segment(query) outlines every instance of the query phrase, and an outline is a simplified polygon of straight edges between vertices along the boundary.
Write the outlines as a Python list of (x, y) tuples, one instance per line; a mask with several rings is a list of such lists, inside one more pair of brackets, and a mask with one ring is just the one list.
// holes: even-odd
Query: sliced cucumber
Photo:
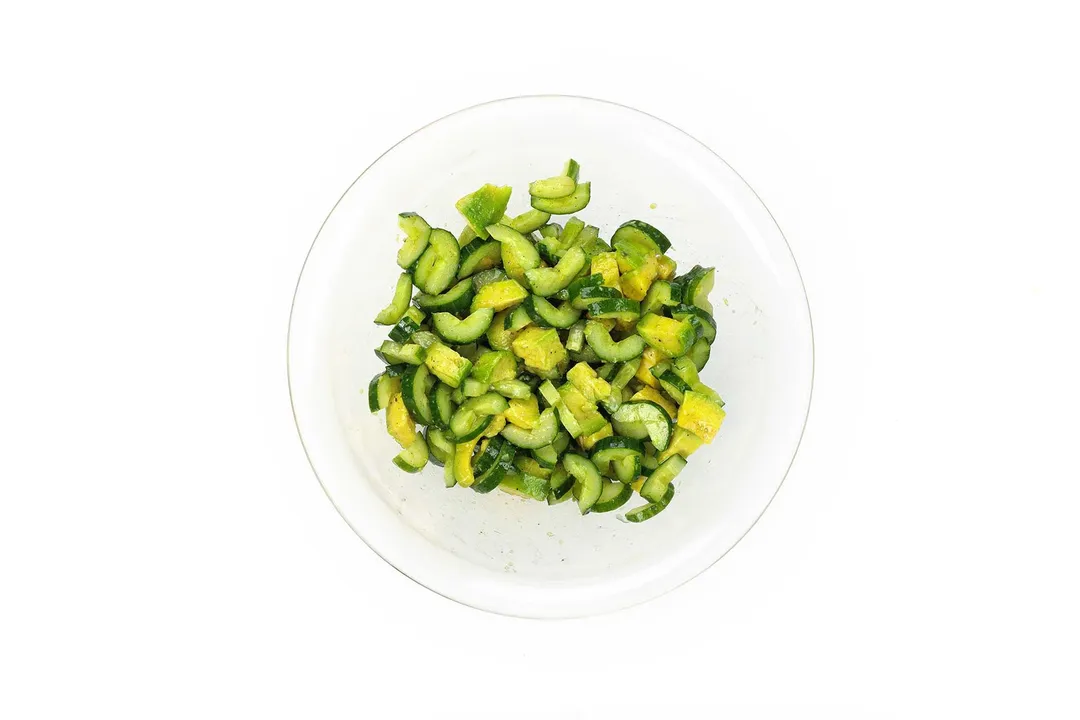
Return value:
[(426, 349), (432, 345), (440, 342), (439, 338), (434, 334), (426, 330), (418, 330), (411, 335), (410, 342), (417, 344)]
[[(490, 492), (500, 485), (507, 475), (515, 471), (513, 463), (516, 453), (516, 448), (509, 443), (503, 442), (499, 447), (499, 454), (492, 467), (479, 476), (472, 486), (475, 491), (482, 494)], [(493, 445), (499, 438), (495, 438), (492, 442)]]
[(413, 275), (414, 283), (426, 294), (437, 295), (445, 291), (456, 278), (459, 263), (460, 249), (456, 240), (451, 233), (442, 229), (433, 229), (431, 233), (430, 244), (418, 261)]
[(712, 315), (705, 310), (694, 305), (679, 304), (672, 308), (671, 313), (673, 319), (680, 320), (684, 320), (697, 321), (695, 328), (700, 330), (697, 337), (702, 337), (710, 344), (715, 341), (716, 333), (716, 322)]
[(666, 370), (657, 378), (665, 392), (677, 403), (682, 404), (685, 393), (690, 391), (693, 388), (671, 370)]
[(531, 450), (534, 459), (543, 467), (549, 469), (555, 468), (559, 458), (559, 452), (551, 445), (546, 445), (542, 447)]
[(478, 291), (485, 286), (495, 282), (505, 281), (509, 278), (502, 269), (493, 267), (479, 272), (471, 277), (474, 289)]
[(648, 478), (642, 487), (640, 493), (644, 498), (653, 502), (661, 502), (666, 494), (671, 482), (682, 470), (688, 462), (680, 455), (676, 454), (670, 457), (662, 463), (658, 467)]
[(435, 333), (445, 342), (456, 344), (467, 344), (477, 340), (486, 333), (491, 324), (495, 311), (490, 308), (481, 308), (471, 313), (466, 319), (460, 319), (449, 312), (438, 312), (433, 315), (432, 324)]
[(578, 162), (572, 158), (564, 164), (563, 174), (577, 182), (580, 170), (580, 166)]
[(715, 268), (704, 268), (696, 264), (689, 272), (677, 279), (682, 288), (683, 301), (688, 304), (692, 304), (705, 309), (709, 309), (708, 296), (714, 286)]
[(622, 299), (623, 296), (620, 290), (606, 286), (590, 287), (583, 287), (571, 301), (574, 307), (580, 309), (586, 309), (592, 304), (606, 300)]
[(559, 430), (559, 425), (555, 412), (551, 407), (541, 413), (538, 421), (532, 430), (526, 430), (511, 424), (506, 425), (501, 432), (501, 435), (516, 446), (525, 449), (534, 449), (549, 445), (555, 440)]
[(429, 411), (431, 418), (432, 424), (441, 429), (447, 430), (454, 411), (452, 399), (453, 389), (447, 384), (439, 382), (434, 391), (430, 396), (430, 406)]
[(624, 241), (631, 238), (637, 243), (647, 243), (656, 248), (656, 254), (666, 253), (671, 244), (667, 237), (660, 231), (651, 225), (639, 220), (631, 220), (622, 224), (616, 231), (612, 237), (612, 242), (616, 247)]
[(416, 473), (421, 471), (427, 464), (429, 457), (429, 452), (427, 444), (423, 436), (417, 435), (413, 442), (393, 459), (394, 464), (399, 468), (409, 473)]
[(397, 264), (403, 269), (407, 269), (415, 263), (427, 249), (432, 229), (424, 219), (412, 211), (399, 214), (398, 219), (399, 228), (406, 234), (404, 245), (399, 250), (397, 256)]
[(593, 448), (590, 458), (601, 472), (606, 472), (611, 464), (632, 457), (640, 457), (644, 455), (644, 445), (640, 439), (623, 436), (613, 436), (600, 439)]
[(578, 490), (577, 494), (579, 511), (583, 514), (587, 513), (599, 499), (603, 488), (603, 479), (595, 465), (588, 459), (580, 455), (572, 454), (566, 454), (563, 458), (563, 466), (569, 474), (574, 477)]
[(597, 321), (588, 321), (585, 328), (585, 336), (589, 346), (602, 361), (609, 362), (625, 362), (641, 356), (646, 346), (645, 340), (637, 335), (631, 335), (617, 342), (612, 339), (607, 329)]
[(602, 484), (601, 492), (591, 509), (592, 512), (601, 513), (613, 511), (624, 505), (632, 495), (632, 491), (629, 485), (621, 482), (614, 482), (606, 479)]
[(517, 379), (504, 379), (496, 382), (492, 384), (492, 389), (507, 398), (514, 399), (524, 399), (532, 396), (532, 388), (525, 383)]
[(391, 395), (400, 390), (400, 381), (397, 376), (391, 375), (389, 371), (384, 371), (373, 378), (370, 383), (368, 393), (370, 412), (375, 413), (388, 407)]
[(641, 475), (643, 456), (632, 456), (621, 459), (612, 464), (616, 479), (620, 482), (628, 484)]
[(563, 249), (563, 254), (567, 253), (571, 247), (576, 246), (581, 238), (581, 231), (585, 229), (585, 223), (575, 217), (572, 217), (566, 221), (566, 226), (558, 236), (558, 243)]
[(510, 276), (517, 280), (522, 278), (511, 269), (517, 269), (524, 273), (540, 266), (540, 255), (534, 244), (522, 234), (506, 225), (499, 224), (489, 226), (487, 229), (492, 238), (498, 241), (501, 246), (501, 255), (504, 267)]
[(425, 362), (426, 352), (424, 348), (418, 344), (401, 344), (388, 340), (382, 343), (375, 353), (382, 361), (388, 364), (407, 363), (413, 365), (417, 365)]
[(506, 318), (504, 322), (505, 329), (516, 332), (524, 328), (532, 323), (532, 318), (524, 307), (518, 305)]
[(540, 327), (553, 327), (563, 329), (567, 328), (574, 324), (581, 315), (581, 311), (574, 309), (567, 301), (557, 308), (544, 298), (535, 295), (531, 295), (522, 303), (522, 307), (536, 325)]
[(501, 246), (497, 241), (487, 238), (476, 238), (460, 249), (459, 267), (457, 273), (457, 278), (466, 278), (472, 275), (495, 267), (501, 263)]
[(667, 490), (661, 501), (647, 504), (634, 509), (626, 513), (625, 518), (628, 522), (635, 523), (642, 522), (655, 516), (665, 509), (669, 505), (675, 494), (675, 490), (674, 485), (669, 485)]
[(659, 405), (650, 401), (633, 401), (622, 404), (611, 416), (614, 423), (639, 423), (643, 424), (651, 441), (658, 451), (662, 451), (666, 449), (670, 440), (673, 427), (672, 420), (666, 411)]
[(399, 277), (395, 287), (394, 295), (391, 303), (377, 314), (374, 323), (382, 325), (394, 325), (403, 317), (408, 307), (412, 292), (412, 277), (407, 273), (402, 273)]
[(584, 331), (586, 326), (585, 322), (579, 321), (570, 327), (567, 339), (565, 345), (567, 350), (571, 352), (577, 352), (581, 350), (585, 340)]
[(522, 234), (526, 235), (540, 229), (550, 220), (550, 214), (539, 210), (531, 209), (510, 220), (509, 227)]
[(534, 209), (556, 215), (564, 215), (579, 212), (587, 206), (591, 197), (591, 182), (583, 182), (577, 184), (573, 193), (565, 197), (553, 199), (530, 197), (531, 205)]
[(553, 505), (569, 498), (572, 489), (575, 483), (573, 478), (561, 465), (557, 465), (549, 479), (549, 485), (550, 489), (548, 499), (549, 505)]
[(565, 288), (573, 281), (585, 266), (585, 253), (579, 248), (572, 246), (562, 257), (554, 267), (544, 268), (527, 269), (525, 275), (531, 288), (535, 294), (544, 297), (553, 295)]
[(658, 280), (651, 285), (642, 303), (641, 310), (643, 314), (654, 312), (661, 313), (664, 307), (673, 307), (678, 305), (681, 299), (681, 286)]
[(599, 287), (603, 285), (603, 276), (599, 274), (588, 274), (572, 281), (565, 290), (556, 295), (557, 299), (562, 299), (577, 300), (585, 287)]
[(429, 370), (425, 365), (411, 366), (402, 377), (402, 392), (406, 407), (416, 422), (425, 425), (430, 425), (432, 421), (429, 393), (433, 380)]
[(500, 490), (522, 498), (541, 501), (547, 498), (549, 490), (549, 480), (524, 473), (511, 472), (506, 475), (498, 486)]
[(698, 371), (702, 371), (710, 359), (711, 351), (711, 345), (704, 339), (700, 339), (695, 342), (688, 354)]
[(529, 186), (529, 193), (531, 197), (549, 199), (554, 199), (563, 198), (572, 194), (576, 187), (576, 180), (565, 175), (560, 175), (532, 182)]
[(611, 319), (629, 321), (636, 320), (640, 314), (640, 302), (620, 297), (616, 298), (603, 299), (593, 302), (586, 306), (586, 311), (592, 319)]
[(460, 312), (468, 309), (474, 293), (473, 282), (468, 278), (457, 283), (443, 293), (438, 295), (418, 294), (413, 300), (414, 304), (421, 309), (429, 313), (440, 312)]
[(399, 343), (407, 343), (413, 334), (420, 329), (420, 325), (426, 317), (423, 312), (415, 308), (406, 308), (408, 309), (389, 333), (389, 340)]
[(454, 445), (448, 438), (442, 429), (434, 427), (428, 427), (425, 433), (428, 447), (432, 462), (438, 465), (443, 466), (453, 459)]

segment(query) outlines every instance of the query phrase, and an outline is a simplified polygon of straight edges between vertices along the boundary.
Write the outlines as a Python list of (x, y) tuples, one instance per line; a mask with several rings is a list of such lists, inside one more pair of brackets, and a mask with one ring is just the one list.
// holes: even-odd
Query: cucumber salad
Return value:
[[(574, 216), (590, 203), (591, 184), (579, 180), (579, 163), (569, 160), (561, 175), (529, 183), (530, 210), (511, 218), (506, 214), (512, 188), (487, 184), (455, 203), (467, 224), (457, 237), (408, 211), (397, 218), (405, 239), (396, 256), (401, 272), (390, 303), (374, 320), (390, 328), (387, 339), (374, 352), (387, 365), (368, 386), (370, 411), (385, 411), (386, 429), (403, 450), (392, 461), (405, 472), (420, 472), (429, 461), (444, 468), (445, 485), (486, 493), (495, 489), (554, 505), (573, 498), (581, 513), (615, 511), (637, 494), (646, 502), (624, 513), (627, 521), (642, 522), (665, 510), (675, 495), (674, 481), (695, 449), (714, 440), (725, 417), (724, 401), (698, 377), (708, 361), (717, 330), (708, 298), (715, 270), (698, 266), (678, 275), (670, 240), (650, 223), (628, 219), (604, 242), (598, 228)], [(561, 222), (552, 222), (552, 215), (570, 216)]]

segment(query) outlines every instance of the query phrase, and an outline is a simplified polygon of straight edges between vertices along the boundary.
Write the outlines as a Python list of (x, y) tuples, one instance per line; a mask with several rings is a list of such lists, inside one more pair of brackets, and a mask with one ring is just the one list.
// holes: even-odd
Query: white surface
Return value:
[[(0, 464), (0, 717), (230, 717), (393, 717), (412, 712), (471, 718), (516, 717), (845, 718), (1076, 717), (1080, 596), (1076, 584), (1078, 474), (1072, 449), (1078, 434), (1076, 198), (1080, 197), (1075, 27), (1061, 2), (996, 7), (971, 3), (748, 3), (704, 19), (676, 1), (622, 13), (551, 3), (539, 26), (506, 3), (470, 10), (397, 2), (362, 11), (358, 4), (287, 9), (219, 3), (176, 6), (19, 4), (5, 9), (0, 28), (0, 244), (0, 314), (4, 329)], [(554, 623), (499, 618), (449, 603), (397, 574), (354, 537), (313, 480), (292, 427), (285, 388), (284, 327), (296, 273), (317, 226), (342, 189), (382, 150), (431, 118), (493, 96), (552, 91), (602, 96), (659, 114), (717, 149), (762, 196), (790, 240), (804, 274), (814, 314), (818, 362), (811, 420), (792, 474), (764, 518), (720, 565), (660, 600), (604, 618)], [(506, 46), (482, 41), (485, 19), (501, 28), (535, 28), (547, 44)], [(543, 52), (556, 39), (569, 43), (575, 62), (564, 68)]]
[[(289, 337), (289, 382), (298, 426), (312, 467), (343, 517), (379, 555), (405, 574), (442, 595), (474, 607), (517, 617), (553, 618), (595, 615), (649, 600), (693, 578), (731, 549), (761, 515), (788, 471), (807, 419), (813, 366), (810, 318), (802, 282), (787, 243), (767, 210), (741, 178), (715, 154), (670, 124), (624, 106), (572, 97), (535, 96), (482, 104), (435, 122), (394, 147), (358, 179), (334, 207), (305, 262), (291, 314)], [(404, 474), (390, 462), (400, 449), (387, 433), (385, 414), (371, 415), (366, 390), (370, 379), (385, 366), (372, 354), (388, 331), (371, 320), (388, 303), (388, 277), (395, 277), (398, 228), (395, 208), (414, 211), (456, 235), (464, 223), (452, 203), (488, 181), (526, 188), (530, 177), (548, 177), (570, 155), (578, 159), (593, 187), (590, 204), (578, 216), (597, 227), (606, 240), (630, 216), (650, 220), (668, 234), (683, 273), (698, 263), (719, 268), (711, 296), (716, 307), (716, 350), (702, 378), (725, 396), (727, 415), (721, 434), (678, 475), (678, 510), (636, 526), (619, 519), (623, 511), (582, 517), (573, 503), (556, 508), (499, 493), (446, 491), (442, 469), (432, 465), (416, 476)], [(511, 217), (529, 208), (527, 198), (511, 197)], [(644, 504), (638, 497), (624, 509)]]

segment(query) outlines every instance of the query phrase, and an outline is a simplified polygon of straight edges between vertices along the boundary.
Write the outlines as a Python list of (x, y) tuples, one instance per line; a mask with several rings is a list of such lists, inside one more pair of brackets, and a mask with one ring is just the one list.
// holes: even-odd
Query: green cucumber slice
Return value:
[(672, 420), (664, 409), (659, 405), (650, 401), (633, 401), (622, 404), (611, 416), (613, 421), (619, 423), (642, 423), (645, 427), (649, 438), (659, 452), (668, 448), (673, 427)]
[(661, 313), (664, 307), (673, 307), (678, 305), (681, 298), (681, 286), (672, 284), (658, 279), (650, 287), (642, 303), (641, 310), (643, 314), (654, 312)]
[(583, 310), (595, 303), (605, 300), (623, 298), (622, 292), (618, 289), (606, 286), (590, 287), (581, 288), (575, 297), (571, 301), (574, 307)]
[(445, 291), (456, 278), (459, 263), (460, 249), (456, 240), (451, 233), (442, 229), (432, 229), (429, 247), (417, 262), (413, 278), (416, 285), (426, 294), (437, 295)]
[(478, 291), (485, 286), (495, 282), (505, 281), (508, 277), (502, 269), (493, 267), (479, 272), (471, 277), (474, 289)]
[(407, 409), (414, 420), (422, 425), (430, 425), (432, 421), (429, 394), (432, 381), (429, 369), (424, 364), (410, 367), (402, 377), (402, 395)]
[(674, 454), (662, 463), (651, 474), (642, 486), (640, 493), (644, 498), (653, 502), (661, 502), (666, 494), (671, 482), (682, 470), (686, 466), (687, 462), (680, 454)]
[(501, 263), (501, 245), (496, 241), (486, 238), (476, 238), (461, 248), (457, 275), (459, 279), (468, 277), (476, 273), (493, 268)]
[(372, 414), (384, 409), (388, 406), (393, 385), (394, 376), (385, 371), (372, 378), (369, 384), (368, 396), (369, 400), (369, 408)]
[(531, 182), (528, 191), (531, 197), (550, 199), (554, 199), (563, 198), (572, 194), (576, 188), (576, 181), (572, 178), (565, 175), (561, 175)]
[(711, 345), (703, 338), (696, 341), (688, 354), (699, 372), (704, 369), (710, 358), (711, 354)]
[(591, 509), (592, 512), (601, 513), (614, 511), (622, 506), (628, 501), (632, 494), (631, 487), (627, 484), (605, 480), (602, 484), (600, 494)]
[(612, 244), (617, 247), (623, 241), (631, 238), (639, 244), (645, 240), (657, 249), (655, 254), (664, 254), (671, 247), (671, 243), (663, 233), (648, 223), (638, 220), (631, 220), (622, 224), (612, 236)]
[(466, 319), (460, 319), (449, 312), (438, 312), (433, 315), (432, 324), (435, 334), (445, 342), (456, 344), (467, 344), (475, 341), (485, 334), (491, 324), (495, 311), (491, 308), (482, 308), (471, 313)]
[(571, 352), (577, 352), (582, 349), (585, 339), (584, 332), (586, 325), (584, 321), (580, 321), (571, 326), (565, 344), (566, 349)]
[(399, 468), (408, 473), (419, 473), (426, 465), (429, 458), (429, 452), (427, 444), (422, 435), (417, 435), (416, 439), (393, 459), (394, 464)]
[(509, 227), (524, 235), (531, 233), (539, 229), (549, 222), (551, 215), (548, 213), (531, 209), (510, 220)]
[(705, 310), (694, 305), (679, 304), (672, 308), (671, 313), (672, 317), (677, 320), (682, 320), (699, 321), (695, 327), (700, 329), (698, 336), (703, 338), (710, 344), (715, 341), (716, 333), (716, 322), (712, 315)]
[(414, 212), (405, 212), (398, 215), (398, 226), (406, 235), (403, 246), (399, 250), (397, 254), (397, 264), (403, 269), (407, 269), (415, 263), (427, 249), (432, 229), (424, 219)]
[(585, 309), (592, 319), (610, 319), (630, 321), (636, 320), (640, 314), (640, 302), (626, 298), (619, 297), (598, 300), (587, 305)]
[(685, 393), (693, 389), (692, 386), (687, 383), (674, 372), (669, 369), (664, 372), (657, 378), (665, 392), (678, 404), (682, 404)]
[(440, 466), (445, 466), (452, 457), (454, 450), (454, 445), (447, 437), (443, 430), (435, 427), (430, 427), (426, 429), (425, 434), (430, 455), (433, 463)]
[(555, 440), (559, 430), (559, 424), (553, 409), (549, 407), (541, 413), (538, 421), (532, 430), (525, 430), (512, 424), (507, 424), (500, 433), (504, 438), (517, 447), (525, 449), (534, 449), (549, 445)]
[(460, 312), (468, 309), (474, 293), (473, 283), (469, 278), (457, 283), (443, 293), (438, 295), (419, 294), (412, 300), (418, 308), (430, 313), (442, 311), (447, 312)]
[(525, 275), (534, 294), (544, 297), (550, 296), (567, 287), (577, 276), (585, 266), (585, 253), (579, 248), (572, 246), (562, 257), (554, 267), (548, 268), (542, 268), (534, 266), (534, 269), (527, 269)]
[(391, 330), (388, 335), (390, 340), (399, 343), (407, 343), (414, 333), (420, 329), (420, 326), (426, 316), (423, 312), (415, 308), (407, 308), (405, 314)]
[(578, 162), (572, 158), (565, 163), (562, 173), (577, 182), (580, 170), (580, 166)]
[(375, 351), (376, 356), (388, 364), (408, 363), (414, 366), (425, 362), (426, 352), (424, 348), (418, 344), (401, 344), (388, 340), (382, 343)]
[(502, 443), (499, 454), (495, 464), (476, 480), (472, 486), (475, 491), (482, 494), (490, 492), (500, 485), (506, 476), (514, 472), (513, 461), (516, 455), (516, 448), (509, 443)]
[(696, 264), (691, 270), (676, 280), (683, 288), (683, 302), (694, 305), (704, 309), (709, 309), (708, 295), (714, 287), (715, 267), (704, 268)]
[(396, 284), (393, 298), (389, 305), (380, 311), (375, 318), (374, 323), (382, 325), (394, 325), (403, 317), (407, 309), (412, 293), (412, 277), (407, 273), (402, 273), (399, 277)]
[(521, 399), (528, 398), (532, 393), (532, 388), (527, 384), (517, 379), (505, 379), (492, 384), (492, 389), (505, 397), (513, 399)]
[(430, 413), (432, 424), (441, 429), (447, 430), (454, 410), (452, 399), (453, 389), (447, 384), (439, 382), (431, 395), (430, 402)]
[(578, 490), (577, 494), (579, 511), (583, 514), (587, 513), (599, 499), (603, 488), (603, 480), (596, 466), (588, 459), (580, 455), (572, 454), (566, 454), (563, 458), (563, 466), (569, 474), (574, 477)]
[(612, 339), (608, 330), (600, 322), (588, 321), (585, 328), (585, 336), (590, 348), (595, 352), (598, 357), (606, 362), (625, 362), (641, 356), (646, 346), (645, 340), (637, 335), (631, 335), (617, 342)]
[(531, 197), (530, 204), (535, 209), (555, 215), (566, 215), (581, 211), (587, 206), (591, 198), (591, 182), (583, 182), (577, 184), (573, 193), (565, 197), (554, 199)]
[(521, 233), (505, 225), (497, 224), (488, 226), (487, 230), (491, 237), (500, 243), (503, 263), (505, 267), (520, 267), (526, 271), (540, 266), (540, 256), (534, 244)]
[(502, 491), (522, 498), (540, 501), (546, 500), (549, 492), (549, 484), (547, 479), (524, 473), (511, 472), (506, 475), (498, 487)]
[(531, 294), (522, 304), (522, 307), (534, 323), (540, 327), (553, 327), (563, 329), (567, 328), (574, 324), (581, 315), (581, 311), (575, 309), (567, 302), (556, 308), (545, 298)]
[(675, 494), (675, 490), (674, 485), (669, 485), (667, 491), (660, 502), (656, 502), (641, 506), (626, 513), (625, 518), (628, 522), (634, 523), (643, 522), (657, 515), (669, 505)]

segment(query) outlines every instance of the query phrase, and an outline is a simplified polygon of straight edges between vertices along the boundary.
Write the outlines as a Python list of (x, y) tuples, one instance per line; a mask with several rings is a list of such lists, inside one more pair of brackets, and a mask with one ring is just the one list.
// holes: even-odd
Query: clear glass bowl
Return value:
[[(500, 100), (459, 111), (422, 128), (383, 154), (349, 187), (323, 224), (306, 260), (296, 291), (289, 326), (288, 373), (296, 425), (315, 473), (339, 513), (374, 551), (409, 578), (446, 597), (480, 609), (508, 615), (547, 618), (597, 614), (642, 602), (669, 591), (715, 563), (750, 529), (778, 490), (797, 450), (809, 408), (813, 370), (813, 341), (809, 309), (799, 271), (783, 235), (762, 202), (733, 169), (702, 144), (670, 124), (625, 106), (578, 97), (542, 96)], [(383, 416), (369, 413), (365, 388), (382, 365), (371, 351), (385, 338), (386, 328), (372, 324), (373, 316), (389, 301), (398, 272), (396, 214), (409, 209), (456, 234), (464, 224), (453, 203), (485, 182), (513, 185), (510, 215), (527, 210), (527, 182), (557, 173), (568, 156), (581, 161), (582, 179), (593, 181), (592, 203), (579, 215), (608, 238), (620, 222), (643, 218), (663, 230), (674, 244), (671, 253), (683, 271), (697, 264), (717, 267), (714, 301), (719, 332), (702, 379), (724, 396), (728, 416), (716, 441), (696, 452), (676, 482), (677, 494), (668, 510), (643, 524), (627, 524), (619, 513), (580, 515), (572, 502), (551, 507), (496, 491), (487, 495), (444, 486), (441, 468), (430, 465), (419, 475), (404, 474), (390, 462), (399, 449), (385, 431)], [(642, 502), (635, 495), (624, 511)]]

